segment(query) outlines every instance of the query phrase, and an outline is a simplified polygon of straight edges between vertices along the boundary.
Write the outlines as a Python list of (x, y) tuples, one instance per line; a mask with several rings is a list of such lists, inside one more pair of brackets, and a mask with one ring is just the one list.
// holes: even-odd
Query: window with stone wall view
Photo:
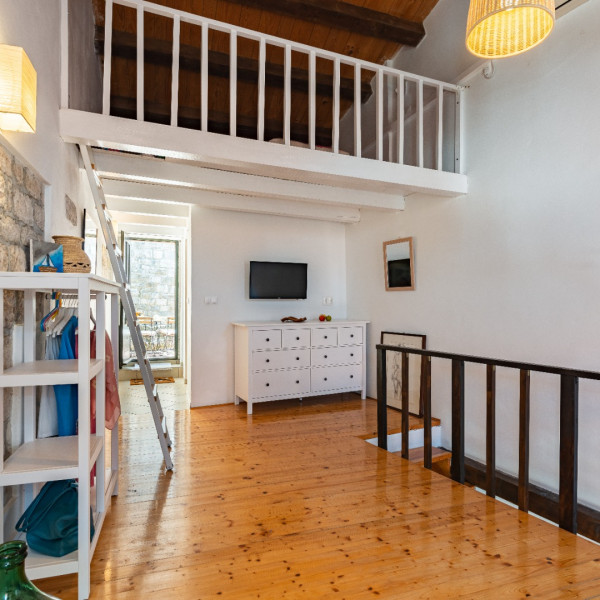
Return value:
[[(125, 236), (125, 261), (132, 295), (149, 359), (178, 360), (179, 322), (178, 272), (179, 264), (178, 255), (179, 245), (177, 241), (165, 239), (151, 239)], [(136, 359), (135, 351), (130, 336), (128, 326), (122, 327), (122, 365)]]

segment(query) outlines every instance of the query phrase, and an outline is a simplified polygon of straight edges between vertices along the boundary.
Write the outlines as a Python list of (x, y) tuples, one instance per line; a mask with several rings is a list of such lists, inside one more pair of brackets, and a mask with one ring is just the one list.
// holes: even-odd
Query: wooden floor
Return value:
[[(359, 437), (375, 430), (375, 402), (348, 395), (344, 398), (323, 398), (255, 405), (255, 414), (247, 418), (243, 404), (171, 412), (176, 470), (171, 474), (162, 471), (159, 448), (148, 416), (126, 415), (122, 420), (120, 493), (108, 514), (92, 565), (92, 599), (226, 599), (336, 598), (437, 599), (600, 598), (600, 547), (565, 532), (368, 444)], [(75, 575), (36, 582), (45, 591), (64, 599), (77, 599)], [(398, 426), (399, 413), (392, 413), (390, 427)]]

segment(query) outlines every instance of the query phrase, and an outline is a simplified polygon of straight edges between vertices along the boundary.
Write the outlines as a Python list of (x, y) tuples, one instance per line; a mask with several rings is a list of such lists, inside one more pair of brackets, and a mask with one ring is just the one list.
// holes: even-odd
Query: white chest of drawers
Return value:
[(361, 392), (362, 398), (366, 398), (366, 321), (346, 321), (324, 322), (317, 321), (300, 323), (256, 322), (234, 323), (235, 337), (235, 402), (246, 401), (248, 414), (252, 414), (252, 407), (254, 403), (351, 391)]

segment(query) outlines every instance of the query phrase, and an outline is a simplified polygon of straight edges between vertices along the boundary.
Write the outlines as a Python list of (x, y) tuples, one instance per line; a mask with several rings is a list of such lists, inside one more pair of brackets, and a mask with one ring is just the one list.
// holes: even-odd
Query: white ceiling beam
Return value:
[(189, 207), (180, 203), (171, 202), (153, 201), (131, 198), (125, 198), (107, 194), (105, 189), (105, 193), (108, 208), (111, 213), (117, 211), (147, 215), (161, 216), (165, 218), (180, 218), (185, 219), (189, 217)]
[(59, 113), (61, 135), (64, 141), (142, 154), (164, 156), (174, 160), (191, 161), (202, 166), (263, 176), (350, 189), (378, 192), (403, 196), (418, 193), (446, 197), (455, 197), (468, 193), (467, 179), (465, 175), (323, 152), (206, 132), (62, 108)]
[(322, 220), (330, 220), (340, 222), (358, 222), (360, 218), (360, 212), (356, 207), (338, 206), (327, 204), (318, 204), (288, 200), (274, 200), (265, 198), (176, 187), (165, 185), (156, 185), (114, 180), (105, 180), (103, 186), (109, 208), (113, 205), (118, 206), (125, 206), (127, 202), (143, 202), (149, 204), (155, 204), (166, 201), (197, 205), (210, 208), (267, 214), (291, 216)]
[(133, 213), (116, 210), (112, 210), (111, 213), (112, 218), (118, 223), (143, 224), (154, 225), (158, 227), (177, 227), (186, 228), (188, 225), (188, 219), (176, 217), (167, 217), (163, 216), (139, 213), (137, 212)]
[(197, 204), (207, 208), (281, 216), (345, 223), (355, 223), (360, 221), (360, 211), (356, 208), (327, 205), (320, 205), (303, 202), (286, 201), (274, 202), (267, 199), (250, 197), (224, 193), (212, 192), (203, 192), (202, 201)]
[[(213, 192), (193, 192), (196, 196), (196, 200), (193, 204), (206, 208), (282, 216), (347, 223), (354, 223), (360, 221), (360, 212), (357, 208), (340, 207), (325, 205), (317, 205), (304, 202), (283, 201), (277, 202), (261, 198), (255, 198), (232, 194)], [(179, 220), (171, 218), (167, 222), (163, 217), (134, 214), (128, 214), (131, 220), (156, 223), (162, 219), (163, 223), (170, 225), (172, 221)], [(121, 222), (119, 218), (122, 213), (113, 210), (112, 214), (117, 222)], [(189, 189), (184, 191), (189, 194)], [(113, 203), (111, 198), (109, 205)]]
[(208, 168), (159, 159), (95, 151), (94, 156), (96, 170), (106, 186), (110, 180), (167, 185), (281, 200), (291, 200), (389, 210), (404, 210), (404, 200), (403, 196), (374, 192), (366, 193), (361, 190), (344, 189), (341, 194), (340, 188), (328, 186), (273, 178)]
[(123, 231), (127, 234), (140, 235), (144, 235), (168, 238), (180, 240), (186, 239), (188, 235), (186, 229), (178, 227), (172, 227), (158, 226), (150, 224), (124, 222), (119, 224), (119, 231)]

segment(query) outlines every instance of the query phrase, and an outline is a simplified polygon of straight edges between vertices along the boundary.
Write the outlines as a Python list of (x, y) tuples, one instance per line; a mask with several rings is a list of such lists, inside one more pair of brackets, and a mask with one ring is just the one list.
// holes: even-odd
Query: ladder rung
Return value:
[(113, 246), (115, 253), (117, 257), (121, 257), (122, 255), (121, 249), (120, 248), (117, 244), (113, 244)]

